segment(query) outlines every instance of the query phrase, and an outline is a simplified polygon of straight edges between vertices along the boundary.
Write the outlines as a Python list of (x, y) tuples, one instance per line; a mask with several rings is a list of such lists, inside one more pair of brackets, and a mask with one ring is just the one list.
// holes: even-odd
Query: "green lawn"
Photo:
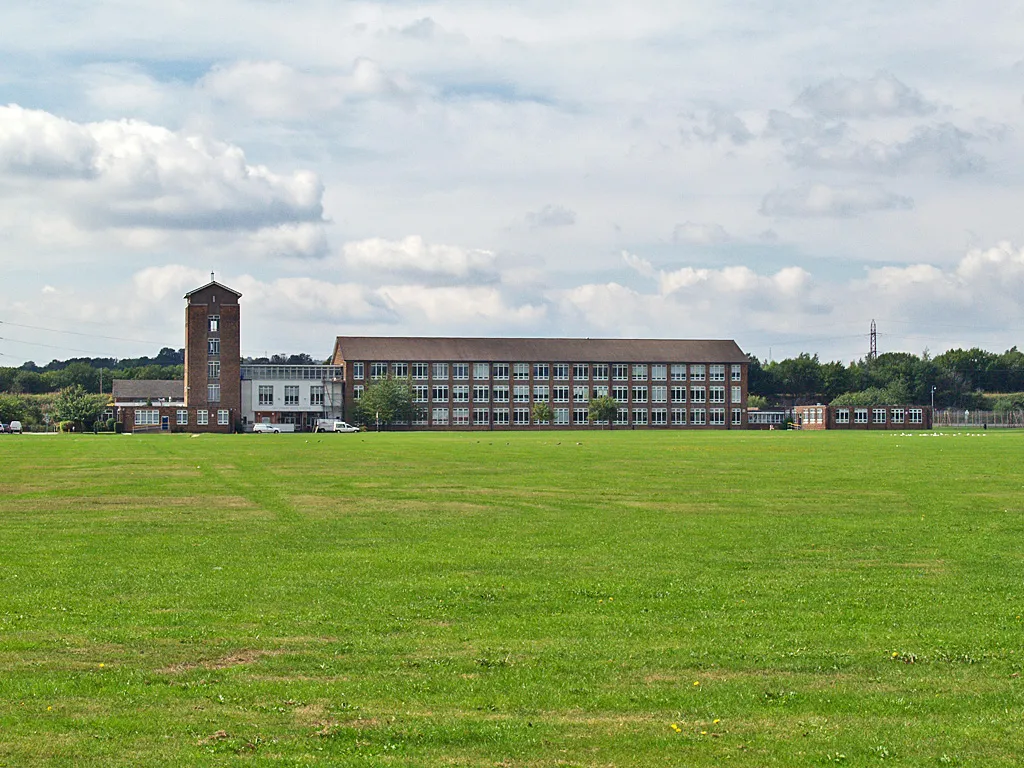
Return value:
[(178, 436), (0, 436), (0, 766), (273, 765), (516, 766), (1019, 765), (1024, 741), (1024, 434), (1017, 432), (906, 436), (884, 433), (691, 433), (614, 431), (582, 433)]

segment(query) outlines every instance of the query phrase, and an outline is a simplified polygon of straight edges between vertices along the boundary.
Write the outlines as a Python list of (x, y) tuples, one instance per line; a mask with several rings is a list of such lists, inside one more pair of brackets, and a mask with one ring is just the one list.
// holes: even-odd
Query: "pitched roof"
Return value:
[(748, 358), (733, 340), (526, 338), (368, 337), (338, 336), (336, 342), (333, 363), (344, 361), (447, 361), (514, 362), (518, 361), (583, 362), (747, 363)]
[(112, 396), (115, 401), (134, 400), (184, 400), (184, 380), (126, 380), (114, 379), (112, 389)]
[(188, 292), (184, 296), (186, 299), (193, 295), (209, 288), (214, 287), (221, 289), (237, 297), (241, 297), (242, 294), (214, 280), (200, 287)]

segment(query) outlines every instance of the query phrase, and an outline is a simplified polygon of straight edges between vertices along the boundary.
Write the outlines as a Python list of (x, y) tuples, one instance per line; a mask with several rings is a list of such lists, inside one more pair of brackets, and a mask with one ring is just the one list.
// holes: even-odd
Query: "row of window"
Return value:
[[(155, 426), (161, 424), (161, 415), (159, 410), (136, 410), (134, 414), (134, 423), (138, 426)], [(176, 413), (176, 424), (180, 426), (187, 426), (189, 422), (189, 412), (185, 409), (178, 409)], [(209, 410), (199, 409), (196, 412), (196, 423), (200, 426), (205, 426), (209, 424)], [(230, 412), (226, 409), (221, 409), (216, 412), (217, 425), (229, 425)]]
[[(529, 408), (509, 408), (481, 409), (436, 407), (430, 410), (428, 421), (426, 412), (418, 419), (412, 421), (412, 425), (455, 426), (504, 426), (512, 424), (518, 426), (543, 425), (586, 425), (590, 423), (588, 408), (553, 408), (551, 421), (537, 421)], [(702, 426), (725, 426), (727, 413), (725, 408), (695, 409), (673, 408), (635, 409), (619, 408), (614, 423), (618, 425), (653, 426), (681, 425)], [(732, 409), (730, 413), (730, 423), (735, 426), (743, 425), (743, 409)], [(596, 424), (608, 424), (604, 420)]]
[[(908, 409), (898, 408), (889, 409), (885, 408), (878, 408), (870, 409), (870, 422), (869, 421), (869, 408), (854, 408), (853, 413), (853, 424), (866, 424), (870, 423), (883, 424), (887, 423), (898, 424), (908, 423), (907, 417), (910, 424), (923, 424), (923, 408), (912, 408)], [(836, 424), (851, 424), (851, 409), (836, 409)]]
[[(723, 386), (679, 386), (655, 385), (611, 386), (599, 385), (592, 388), (587, 386), (550, 385), (460, 385), (435, 384), (431, 385), (413, 385), (414, 401), (418, 403), (435, 402), (472, 402), (476, 403), (501, 402), (529, 403), (564, 402), (589, 403), (590, 399), (610, 395), (620, 403), (665, 403), (670, 402), (687, 403), (726, 403), (727, 388)], [(732, 386), (729, 392), (731, 404), (740, 404), (742, 400), (742, 386)], [(353, 389), (353, 399), (359, 400), (364, 390), (364, 385), (355, 385)], [(261, 385), (260, 401), (263, 405), (263, 389)]]
[[(274, 385), (258, 385), (257, 402), (259, 406), (273, 406), (275, 402)], [(296, 385), (283, 385), (283, 406), (300, 406), (300, 387)], [(320, 385), (313, 385), (309, 387), (310, 397), (310, 406), (322, 406), (324, 402), (324, 387)]]
[[(726, 364), (669, 364), (532, 363), (399, 363), (373, 362), (368, 364), (369, 379), (385, 378), (389, 373), (398, 378), (411, 378), (415, 380), (469, 380), (471, 371), (473, 380), (570, 380), (577, 380), (656, 381), (704, 381), (726, 381)], [(367, 371), (367, 364), (355, 361), (352, 366), (354, 380), (365, 380)], [(742, 381), (742, 365), (731, 365), (729, 373), (732, 381)]]

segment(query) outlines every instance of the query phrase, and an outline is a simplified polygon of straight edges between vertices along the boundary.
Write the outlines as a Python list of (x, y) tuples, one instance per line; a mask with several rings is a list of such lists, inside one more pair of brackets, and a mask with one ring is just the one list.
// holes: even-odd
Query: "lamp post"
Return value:
[(933, 417), (934, 419), (934, 397), (936, 389), (936, 386), (933, 385), (931, 388), (931, 406)]

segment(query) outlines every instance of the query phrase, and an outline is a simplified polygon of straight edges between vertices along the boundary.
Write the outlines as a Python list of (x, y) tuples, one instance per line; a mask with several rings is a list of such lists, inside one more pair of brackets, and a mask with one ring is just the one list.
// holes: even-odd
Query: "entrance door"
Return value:
[(169, 416), (161, 416), (161, 431), (165, 431), (169, 430)]

